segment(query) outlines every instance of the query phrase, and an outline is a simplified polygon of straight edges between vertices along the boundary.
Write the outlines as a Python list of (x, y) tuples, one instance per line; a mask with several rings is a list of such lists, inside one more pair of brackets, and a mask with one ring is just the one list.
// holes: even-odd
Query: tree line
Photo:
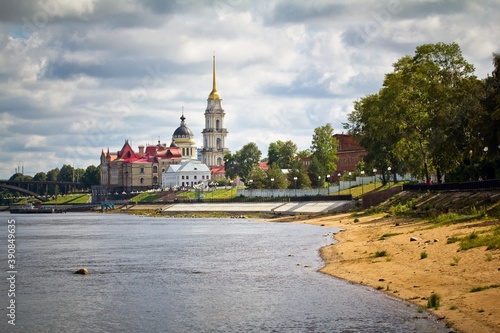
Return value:
[[(81, 168), (75, 168), (70, 165), (65, 164), (60, 168), (55, 168), (47, 172), (38, 172), (33, 176), (25, 175), (21, 173), (15, 173), (8, 179), (15, 181), (48, 181), (71, 182), (78, 182), (82, 184), (78, 188), (72, 188), (67, 190), (89, 190), (92, 185), (100, 185), (100, 169), (92, 164), (85, 169)], [(50, 195), (65, 194), (66, 189), (61, 187), (45, 187), (41, 186), (37, 187), (33, 185), (30, 190), (40, 195)], [(5, 189), (0, 189), (2, 198), (11, 194)], [(49, 193), (45, 193), (47, 189)]]
[[(290, 140), (285, 142), (279, 140), (270, 144), (268, 150), (268, 158), (261, 160), (267, 162), (268, 168), (265, 172), (259, 165), (262, 153), (254, 142), (250, 142), (234, 153), (225, 155), (224, 162), (226, 178), (231, 179), (238, 177), (250, 188), (273, 188), (278, 189), (291, 188), (307, 188), (324, 186), (330, 175), (336, 170), (338, 141), (333, 136), (334, 132), (332, 125), (328, 124), (315, 128), (310, 149), (299, 151), (297, 145)], [(310, 165), (306, 168), (303, 161), (305, 158), (310, 159)], [(284, 169), (289, 170), (286, 175), (282, 170)]]

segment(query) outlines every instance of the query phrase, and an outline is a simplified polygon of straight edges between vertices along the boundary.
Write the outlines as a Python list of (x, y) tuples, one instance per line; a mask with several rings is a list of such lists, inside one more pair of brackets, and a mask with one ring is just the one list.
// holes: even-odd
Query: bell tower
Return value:
[(216, 83), (216, 70), (215, 53), (213, 59), (213, 75), (212, 90), (209, 95), (207, 101), (207, 107), (205, 111), (205, 127), (202, 132), (203, 136), (202, 161), (205, 164), (210, 167), (219, 166), (224, 165), (224, 155), (230, 152), (226, 145), (227, 130), (224, 126), (224, 120), (225, 114), (221, 104), (222, 100), (220, 94), (217, 90)]

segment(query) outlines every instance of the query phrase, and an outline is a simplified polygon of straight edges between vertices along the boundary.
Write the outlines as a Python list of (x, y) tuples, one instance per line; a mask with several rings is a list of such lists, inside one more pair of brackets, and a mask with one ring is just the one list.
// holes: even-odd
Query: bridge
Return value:
[[(0, 188), (5, 188), (10, 190), (19, 192), (24, 193), (28, 195), (33, 196), (42, 201), (46, 201), (49, 193), (49, 189), (52, 189), (51, 193), (56, 193), (56, 188), (61, 189), (60, 193), (67, 193), (69, 188), (77, 188), (81, 186), (81, 182), (59, 181), (42, 181), (20, 180), (0, 180)], [(45, 194), (40, 194), (42, 192)]]

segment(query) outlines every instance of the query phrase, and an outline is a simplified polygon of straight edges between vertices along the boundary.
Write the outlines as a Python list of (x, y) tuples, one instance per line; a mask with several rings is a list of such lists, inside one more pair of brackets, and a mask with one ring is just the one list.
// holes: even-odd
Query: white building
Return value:
[(162, 187), (163, 189), (179, 187), (194, 187), (203, 186), (207, 184), (211, 177), (210, 167), (196, 160), (188, 160), (178, 164), (171, 164), (168, 168), (162, 175)]

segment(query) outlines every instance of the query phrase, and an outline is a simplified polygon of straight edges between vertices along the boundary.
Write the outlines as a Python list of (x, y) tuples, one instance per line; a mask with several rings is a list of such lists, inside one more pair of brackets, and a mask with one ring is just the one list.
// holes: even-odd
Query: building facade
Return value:
[(187, 187), (194, 188), (203, 188), (207, 186), (209, 181), (211, 178), (211, 172), (208, 166), (196, 160), (188, 160), (178, 164), (171, 164), (168, 168), (162, 175), (162, 186), (163, 190)]
[(106, 187), (108, 192), (113, 193), (128, 192), (161, 187), (162, 172), (166, 171), (171, 164), (180, 164), (182, 161), (181, 149), (173, 143), (169, 146), (162, 144), (158, 141), (158, 145), (150, 145), (146, 147), (142, 145), (138, 146), (138, 153), (133, 150), (128, 141), (125, 141), (123, 148), (115, 153), (106, 152), (102, 151), (100, 160), (101, 180), (101, 185)]
[(344, 175), (343, 174), (351, 171), (355, 171), (358, 163), (363, 161), (363, 158), (366, 154), (366, 150), (362, 147), (359, 144), (352, 135), (344, 134), (335, 134), (334, 136), (338, 142), (338, 150), (337, 154), (338, 158), (337, 169), (331, 177), (331, 181), (336, 181), (339, 179), (338, 174)]
[(205, 127), (202, 132), (203, 136), (203, 147), (201, 152), (202, 158), (202, 162), (210, 167), (216, 167), (224, 165), (224, 155), (230, 152), (226, 145), (227, 130), (224, 126), (224, 120), (225, 114), (221, 104), (222, 100), (221, 96), (216, 87), (216, 73), (215, 54), (213, 57), (213, 88), (207, 99), (207, 107), (205, 111)]

